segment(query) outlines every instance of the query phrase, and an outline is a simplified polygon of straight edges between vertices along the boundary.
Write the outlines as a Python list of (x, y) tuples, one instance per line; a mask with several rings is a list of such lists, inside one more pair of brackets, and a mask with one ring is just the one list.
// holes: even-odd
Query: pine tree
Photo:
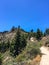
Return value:
[(45, 35), (49, 35), (49, 29), (46, 29), (45, 33), (44, 31)]
[(41, 29), (37, 29), (36, 37), (38, 41), (39, 40), (42, 38), (43, 34), (40, 30)]
[(27, 41), (26, 43), (26, 38), (25, 34), (22, 34), (21, 31), (20, 26), (18, 26), (15, 37), (14, 41), (13, 39), (10, 45), (10, 51), (12, 55), (12, 56), (16, 57), (17, 54), (18, 56), (20, 52), (23, 52), (21, 51), (25, 48)]
[(26, 45), (27, 42), (26, 39), (25, 35), (23, 34), (21, 38), (22, 39), (21, 42), (22, 40), (21, 44), (21, 48), (24, 49)]
[(29, 41), (30, 39), (30, 38), (34, 36), (33, 34), (33, 32), (34, 34), (33, 29), (28, 33)]
[(15, 43), (14, 47), (15, 53), (14, 51), (14, 56), (18, 55), (20, 53), (20, 49), (21, 41), (21, 37), (20, 26), (18, 26), (17, 32), (15, 38)]

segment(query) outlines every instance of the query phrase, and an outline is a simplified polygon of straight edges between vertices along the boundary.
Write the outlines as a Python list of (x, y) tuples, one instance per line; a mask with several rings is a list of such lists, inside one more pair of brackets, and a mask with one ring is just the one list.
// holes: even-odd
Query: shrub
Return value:
[(40, 48), (38, 44), (34, 43), (30, 43), (32, 44), (28, 43), (27, 47), (26, 45), (26, 50), (25, 48), (23, 52), (22, 50), (22, 53), (17, 56), (16, 61), (19, 62), (23, 61), (26, 60), (24, 61), (31, 59), (32, 59), (38, 55), (40, 55), (40, 49), (38, 48)]
[(2, 65), (2, 56), (0, 52), (0, 65)]
[(49, 41), (46, 41), (45, 46), (48, 46), (49, 48)]

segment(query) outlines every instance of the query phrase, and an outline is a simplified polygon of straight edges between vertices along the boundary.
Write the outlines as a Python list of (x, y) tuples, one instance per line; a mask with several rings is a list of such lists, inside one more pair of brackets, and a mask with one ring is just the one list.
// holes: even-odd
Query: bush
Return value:
[(8, 50), (10, 46), (10, 42), (8, 41), (6, 44), (4, 41), (0, 43), (0, 52), (4, 53), (4, 52)]
[(28, 46), (27, 44), (26, 49), (24, 49), (24, 51), (20, 54), (17, 56), (16, 61), (19, 62), (23, 61), (26, 60), (24, 61), (31, 59), (32, 59), (38, 55), (39, 54), (40, 56), (40, 49), (38, 48), (40, 48), (38, 44), (34, 43), (29, 44), (28, 42)]
[(49, 48), (49, 41), (46, 41), (45, 46), (48, 46)]
[(32, 58), (36, 57), (39, 53), (40, 55), (40, 49), (38, 48), (40, 48), (38, 44), (36, 43), (32, 43), (34, 44), (30, 44), (28, 47), (27, 52), (28, 54), (29, 52), (30, 58), (34, 59)]

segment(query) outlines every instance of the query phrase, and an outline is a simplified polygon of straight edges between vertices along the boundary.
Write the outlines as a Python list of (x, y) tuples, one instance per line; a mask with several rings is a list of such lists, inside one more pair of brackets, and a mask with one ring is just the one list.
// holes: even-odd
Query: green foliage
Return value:
[(35, 57), (39, 54), (40, 54), (40, 48), (38, 44), (34, 43), (28, 43), (28, 44), (24, 50), (25, 51), (21, 51), (23, 52), (17, 56), (16, 61), (19, 62), (24, 61), (28, 61), (29, 59), (33, 59)]
[(2, 56), (0, 52), (0, 65), (2, 65)]
[(33, 38), (34, 33), (33, 35), (34, 32), (33, 31), (33, 29), (28, 33), (29, 41), (32, 36)]
[(4, 41), (0, 43), (0, 52), (4, 52), (9, 49), (10, 45), (10, 42), (8, 41), (5, 43)]
[(20, 27), (18, 27), (17, 31), (14, 42), (11, 42), (15, 45), (11, 45), (11, 49), (10, 50), (13, 54), (15, 56), (19, 54), (24, 48), (26, 45), (26, 38), (23, 34), (21, 35)]
[(29, 52), (31, 57), (31, 54), (34, 58), (37, 54), (40, 54), (40, 47), (38, 43), (32, 43), (28, 45), (26, 49), (28, 50), (28, 54)]
[(14, 30), (18, 28), (14, 28), (16, 27), (14, 26), (11, 28), (11, 32), (16, 31)]
[(0, 45), (0, 50), (1, 52), (5, 52), (6, 50), (6, 45), (3, 41)]
[(37, 31), (36, 36), (37, 40), (41, 40), (41, 39), (43, 35), (42, 31), (39, 30), (41, 29), (37, 29)]
[(15, 39), (13, 39), (10, 45), (10, 52), (12, 53), (10, 53), (13, 57), (14, 55), (15, 50), (14, 49)]
[(43, 45), (42, 41), (39, 41), (38, 43), (38, 47), (41, 47)]
[(25, 35), (22, 35), (21, 39), (22, 43), (21, 44), (21, 48), (24, 49), (24, 47), (25, 47), (27, 42), (26, 39)]
[[(33, 32), (33, 30), (31, 30), (31, 32), (29, 32), (29, 34), (25, 32), (24, 34), (24, 31), (20, 29), (20, 27), (17, 28), (17, 31), (15, 31), (16, 28), (14, 27), (12, 29), (11, 32), (15, 31), (14, 33), (16, 32), (15, 38), (14, 37), (12, 41), (11, 40), (10, 41), (9, 40), (5, 42), (4, 41), (0, 43), (0, 52), (5, 52), (3, 55), (4, 57), (3, 59), (5, 59), (8, 56), (8, 57), (10, 57), (8, 60), (8, 61), (7, 61), (8, 63), (10, 62), (11, 63), (11, 62), (14, 62), (15, 58), (11, 57), (13, 56), (16, 57), (16, 61), (25, 61), (25, 60), (33, 59), (34, 57), (36, 57), (38, 54), (40, 54), (40, 49), (39, 49), (41, 45), (41, 43), (33, 43), (28, 40), (28, 36), (30, 38), (30, 37), (36, 37), (37, 39), (41, 39), (41, 37), (42, 37), (43, 33), (39, 29), (36, 34), (36, 32)], [(0, 55), (0, 62), (1, 64), (0, 65), (2, 64), (2, 56)], [(8, 52), (8, 53), (5, 53)], [(28, 43), (27, 42), (28, 41)], [(10, 52), (12, 52), (10, 53)], [(10, 54), (12, 54), (10, 55)], [(13, 55), (11, 56), (11, 55)], [(5, 57), (5, 56), (7, 56)], [(11, 58), (13, 58), (11, 59)], [(6, 64), (6, 62), (5, 63)], [(22, 31), (23, 31), (23, 32)], [(27, 40), (27, 41), (26, 41)], [(9, 51), (10, 50), (10, 51)], [(10, 64), (9, 65), (10, 65)]]
[(6, 44), (7, 49), (11, 48), (10, 47), (10, 41), (8, 40)]
[(46, 28), (45, 35), (49, 35), (49, 29), (47, 29)]
[(15, 53), (14, 51), (14, 56), (18, 55), (20, 53), (21, 45), (21, 36), (20, 27), (18, 27), (15, 39), (15, 43), (14, 47)]

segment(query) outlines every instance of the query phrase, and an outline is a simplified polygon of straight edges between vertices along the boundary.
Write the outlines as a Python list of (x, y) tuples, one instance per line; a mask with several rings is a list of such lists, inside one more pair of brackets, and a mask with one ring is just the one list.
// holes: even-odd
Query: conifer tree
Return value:
[(26, 45), (26, 40), (24, 36), (23, 37), (23, 33), (22, 35), (21, 32), (20, 25), (17, 30), (16, 37), (15, 35), (15, 39), (14, 52), (14, 56), (18, 55)]
[(42, 38), (43, 34), (40, 30), (41, 29), (37, 29), (36, 37), (38, 41), (39, 40)]
[(15, 40), (14, 51), (15, 49), (14, 56), (15, 56), (19, 54), (20, 50), (21, 38), (20, 25), (17, 30), (16, 37), (15, 35)]

